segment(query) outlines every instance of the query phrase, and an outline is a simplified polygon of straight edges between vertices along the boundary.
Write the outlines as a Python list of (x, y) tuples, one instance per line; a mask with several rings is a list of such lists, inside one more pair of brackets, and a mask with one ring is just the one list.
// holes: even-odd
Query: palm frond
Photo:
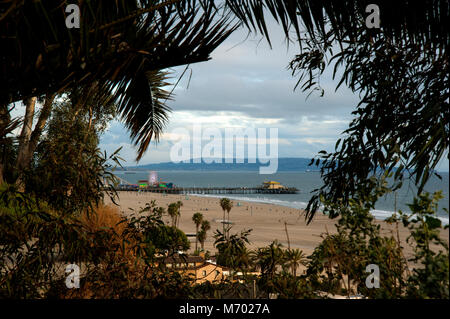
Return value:
[[(370, 0), (226, 0), (227, 5), (249, 29), (260, 32), (269, 39), (269, 34), (267, 30), (267, 20), (262, 13), (265, 9), (281, 24), (286, 34), (290, 38), (289, 31), (294, 30), (298, 39), (301, 37), (301, 24), (313, 39), (317, 31), (322, 36), (325, 36), (328, 23), (339, 39), (354, 37), (358, 29), (364, 22), (368, 14), (364, 11), (368, 5), (374, 2)], [(420, 45), (430, 45), (434, 48), (440, 48), (444, 47), (446, 51), (450, 42), (450, 35), (448, 26), (450, 18), (450, 1), (440, 0), (410, 1), (406, 0), (381, 0), (376, 2), (380, 9), (381, 26), (383, 34), (399, 45), (406, 41)]]
[(166, 81), (168, 73), (161, 71), (147, 71), (139, 74), (130, 82), (125, 91), (121, 96), (121, 100), (119, 101), (121, 116), (130, 132), (131, 137), (135, 145), (139, 145), (137, 160), (138, 162), (147, 149), (152, 139), (158, 141), (161, 134), (168, 120), (168, 114), (171, 110), (164, 102), (172, 99), (168, 91), (161, 88), (169, 84)]
[(5, 104), (31, 96), (61, 92), (74, 87), (91, 87), (93, 83), (98, 83), (99, 97), (115, 94), (119, 110), (133, 140), (140, 145), (138, 159), (142, 156), (152, 138), (158, 138), (167, 118), (168, 107), (158, 101), (158, 81), (155, 77), (159, 70), (209, 60), (211, 52), (237, 28), (230, 14), (220, 12), (221, 8), (215, 5), (213, 1), (195, 0), (164, 1), (160, 0), (122, 1), (79, 1), (82, 19), (80, 29), (68, 29), (65, 25), (65, 0), (35, 1), (12, 1), (0, 3), (0, 58), (6, 62), (0, 70), (0, 102)]

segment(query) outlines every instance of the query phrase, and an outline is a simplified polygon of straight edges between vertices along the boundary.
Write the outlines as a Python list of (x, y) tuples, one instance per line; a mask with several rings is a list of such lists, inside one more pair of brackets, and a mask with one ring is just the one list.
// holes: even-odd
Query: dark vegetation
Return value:
[[(80, 29), (67, 29), (64, 23), (66, 0), (31, 1), (11, 0), (0, 3), (0, 205), (0, 296), (19, 298), (218, 298), (239, 297), (320, 298), (335, 294), (349, 295), (359, 293), (371, 298), (449, 298), (448, 245), (438, 236), (443, 227), (435, 215), (440, 194), (424, 194), (423, 188), (441, 157), (448, 156), (449, 122), (448, 21), (450, 10), (448, 1), (379, 1), (383, 16), (382, 29), (367, 29), (364, 24), (365, 7), (370, 1), (314, 1), (232, 0), (216, 6), (214, 2), (201, 0), (80, 2), (82, 21)], [(307, 216), (311, 221), (321, 204), (330, 217), (339, 217), (337, 235), (325, 234), (323, 241), (308, 258), (299, 251), (284, 248), (276, 242), (251, 252), (247, 248), (249, 230), (234, 235), (229, 227), (215, 232), (217, 263), (232, 268), (230, 279), (215, 283), (194, 284), (193, 280), (154, 262), (157, 258), (188, 247), (186, 236), (176, 227), (182, 203), (174, 203), (167, 213), (173, 218), (170, 227), (161, 220), (166, 211), (151, 202), (134, 217), (126, 220), (102, 206), (103, 196), (115, 197), (114, 187), (103, 190), (105, 180), (114, 183), (111, 166), (121, 164), (117, 152), (109, 156), (100, 152), (98, 142), (110, 119), (119, 118), (125, 123), (141, 157), (153, 139), (158, 140), (168, 118), (170, 93), (163, 90), (167, 83), (168, 68), (208, 60), (211, 52), (238, 27), (245, 27), (270, 39), (265, 21), (273, 17), (283, 26), (287, 37), (299, 46), (299, 53), (290, 64), (293, 75), (299, 77), (298, 87), (306, 91), (320, 89), (320, 75), (333, 64), (344, 69), (337, 86), (346, 85), (362, 98), (353, 113), (354, 119), (332, 153), (322, 152), (316, 160), (325, 184), (312, 195)], [(369, 213), (380, 196), (400, 186), (406, 174), (411, 174), (415, 181), (417, 193), (409, 216), (400, 212), (388, 220), (393, 223), (402, 223), (410, 229), (409, 242), (414, 245), (414, 270), (409, 269), (399, 241), (393, 236), (383, 236)], [(81, 264), (82, 281), (80, 289), (66, 289), (64, 267), (68, 263)], [(377, 264), (380, 269), (380, 288), (370, 289), (365, 285), (367, 264)], [(202, 247), (210, 225), (199, 221), (197, 239)], [(13, 117), (14, 102), (23, 101), (25, 109), (24, 117)], [(224, 200), (221, 208), (230, 215), (231, 205)], [(394, 177), (394, 184), (388, 185), (384, 180)], [(304, 274), (298, 271), (301, 264), (306, 267)], [(432, 244), (441, 248), (437, 251), (430, 248)]]

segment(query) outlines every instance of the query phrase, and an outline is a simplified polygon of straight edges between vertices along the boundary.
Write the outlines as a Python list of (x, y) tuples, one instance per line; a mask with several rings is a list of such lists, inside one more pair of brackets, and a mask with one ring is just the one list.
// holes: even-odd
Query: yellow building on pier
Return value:
[(268, 181), (263, 183), (263, 188), (268, 189), (285, 189), (286, 187), (282, 185), (278, 182), (274, 181)]

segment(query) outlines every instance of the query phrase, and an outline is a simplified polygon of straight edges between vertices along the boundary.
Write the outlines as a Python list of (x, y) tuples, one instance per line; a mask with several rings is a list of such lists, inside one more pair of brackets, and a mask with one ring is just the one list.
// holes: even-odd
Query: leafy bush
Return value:
[(0, 193), (0, 297), (19, 298), (36, 298), (43, 297), (53, 282), (61, 273), (59, 260), (63, 259), (74, 261), (87, 260), (91, 259), (96, 255), (92, 249), (91, 240), (81, 224), (76, 220), (66, 215), (61, 215), (49, 209), (45, 203), (29, 195), (17, 191), (14, 186), (3, 186)]
[[(340, 293), (349, 294), (360, 293), (369, 298), (448, 298), (449, 272), (448, 257), (448, 244), (440, 238), (441, 222), (436, 218), (437, 204), (441, 196), (438, 192), (431, 198), (425, 193), (414, 199), (414, 203), (410, 205), (412, 213), (410, 217), (400, 211), (399, 215), (405, 226), (409, 227), (411, 233), (407, 240), (414, 246), (414, 257), (409, 261), (415, 263), (413, 271), (408, 271), (408, 260), (404, 257), (402, 248), (398, 238), (384, 236), (380, 236), (380, 225), (374, 224), (374, 219), (370, 212), (378, 198), (389, 191), (383, 179), (379, 180), (373, 179), (369, 188), (361, 188), (357, 195), (348, 200), (348, 205), (326, 202), (333, 210), (338, 212), (341, 217), (337, 223), (337, 234), (327, 234), (321, 244), (317, 247), (309, 258), (310, 262), (307, 271), (307, 276), (313, 286), (317, 289), (335, 294)], [(378, 265), (380, 273), (379, 288), (368, 288), (365, 282), (368, 275), (365, 268), (370, 264)], [(430, 247), (432, 243), (444, 248), (438, 252), (433, 251)], [(388, 222), (398, 222), (398, 216), (389, 217)]]
[(217, 260), (217, 264), (224, 266), (229, 267), (235, 270), (240, 270), (248, 268), (249, 264), (249, 257), (248, 252), (245, 245), (249, 243), (248, 236), (252, 230), (252, 229), (241, 231), (241, 234), (235, 234), (229, 235), (229, 229), (223, 233), (218, 230), (214, 233), (215, 242), (214, 244), (218, 251)]
[[(407, 296), (411, 298), (449, 298), (449, 249), (448, 244), (439, 236), (442, 229), (441, 221), (436, 216), (436, 212), (438, 208), (438, 203), (442, 196), (442, 192), (435, 192), (431, 198), (429, 193), (425, 193), (414, 199), (413, 203), (409, 206), (412, 212), (411, 217), (401, 213), (403, 224), (409, 228), (411, 233), (407, 240), (413, 240), (415, 245), (414, 249), (415, 253), (414, 257), (410, 260), (421, 266), (414, 268), (411, 275), (408, 279), (408, 283)], [(430, 248), (433, 244), (440, 248), (437, 252)], [(444, 229), (449, 229), (447, 224)]]

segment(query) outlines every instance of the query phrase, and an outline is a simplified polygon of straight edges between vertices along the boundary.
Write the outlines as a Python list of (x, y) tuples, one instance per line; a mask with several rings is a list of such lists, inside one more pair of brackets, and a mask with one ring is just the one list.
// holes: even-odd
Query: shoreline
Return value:
[[(234, 224), (230, 233), (236, 233), (248, 229), (253, 229), (249, 236), (250, 243), (247, 248), (252, 249), (269, 245), (272, 241), (277, 240), (286, 248), (288, 247), (301, 249), (305, 254), (310, 255), (314, 249), (322, 240), (321, 235), (325, 233), (336, 234), (335, 219), (330, 219), (325, 215), (318, 212), (310, 224), (306, 225), (303, 210), (274, 204), (232, 199), (233, 207), (230, 212), (230, 221)], [(119, 197), (118, 201), (120, 213), (127, 217), (133, 214), (132, 210), (137, 211), (155, 199), (157, 205), (167, 209), (168, 204), (177, 201), (182, 201), (181, 214), (178, 227), (187, 234), (195, 234), (195, 225), (192, 220), (192, 215), (197, 212), (203, 213), (204, 218), (210, 221), (211, 229), (207, 234), (207, 238), (205, 242), (205, 249), (215, 253), (213, 233), (217, 229), (222, 229), (222, 224), (218, 221), (223, 219), (223, 212), (219, 204), (219, 197), (188, 195), (182, 195), (162, 194), (146, 192), (118, 192)], [(414, 249), (405, 241), (409, 234), (408, 229), (399, 224), (399, 236), (407, 258), (411, 257)], [(381, 225), (381, 234), (387, 236), (395, 233), (395, 225), (390, 225), (381, 220), (375, 220), (375, 223)], [(449, 243), (449, 230), (441, 230), (441, 237)], [(191, 243), (190, 253), (194, 251), (195, 239), (190, 239)], [(162, 219), (170, 225), (170, 218), (166, 214)], [(105, 205), (113, 204), (110, 199), (105, 197)], [(289, 236), (289, 244), (287, 239), (286, 228)]]
[[(302, 210), (305, 208), (297, 207), (293, 205), (288, 205), (293, 202), (278, 200), (271, 200), (257, 199), (253, 200), (252, 198), (238, 198), (232, 194), (231, 196), (225, 196), (225, 197), (238, 201), (256, 203), (263, 203), (275, 205), (277, 206), (288, 207), (296, 209)], [(375, 209), (370, 211), (373, 217), (378, 221), (383, 221), (394, 214), (394, 211), (391, 211), (379, 209)], [(224, 196), (196, 194), (191, 196), (210, 198), (220, 198), (224, 197)], [(444, 226), (449, 224), (449, 218), (442, 217), (437, 215), (436, 218), (440, 219)], [(306, 208), (307, 202), (301, 202)], [(407, 214), (411, 214), (411, 212), (407, 211), (402, 211)], [(297, 201), (292, 203), (298, 203)]]
[[(219, 198), (226, 197), (239, 201), (254, 202), (262, 202), (300, 209), (305, 209), (312, 195), (310, 192), (322, 185), (321, 177), (313, 172), (299, 172), (295, 171), (287, 172), (282, 171), (269, 178), (276, 180), (287, 186), (296, 187), (300, 192), (296, 195), (289, 194), (283, 195), (255, 194), (216, 194), (212, 193), (204, 194), (192, 194), (192, 196)], [(222, 171), (185, 170), (165, 171), (156, 171), (163, 180), (172, 181), (176, 182), (176, 187), (256, 187), (268, 179), (251, 173), (251, 171), (231, 171), (228, 173), (241, 173), (230, 176)], [(411, 210), (408, 204), (411, 204), (415, 193), (411, 191), (410, 186), (405, 186), (400, 189), (379, 198), (375, 206), (371, 211), (372, 215), (379, 220), (384, 220), (394, 214), (395, 210), (401, 210), (407, 214), (411, 214)], [(443, 176), (443, 181), (436, 178), (431, 179), (425, 190), (432, 194), (435, 191), (441, 191), (444, 198), (439, 201), (439, 206), (437, 216), (445, 226), (449, 224), (449, 215), (445, 210), (448, 206), (449, 191), (448, 188), (448, 173)], [(147, 179), (151, 171), (147, 170), (143, 170), (127, 176), (122, 172), (118, 172), (117, 176), (131, 182), (136, 184), (138, 179)]]

